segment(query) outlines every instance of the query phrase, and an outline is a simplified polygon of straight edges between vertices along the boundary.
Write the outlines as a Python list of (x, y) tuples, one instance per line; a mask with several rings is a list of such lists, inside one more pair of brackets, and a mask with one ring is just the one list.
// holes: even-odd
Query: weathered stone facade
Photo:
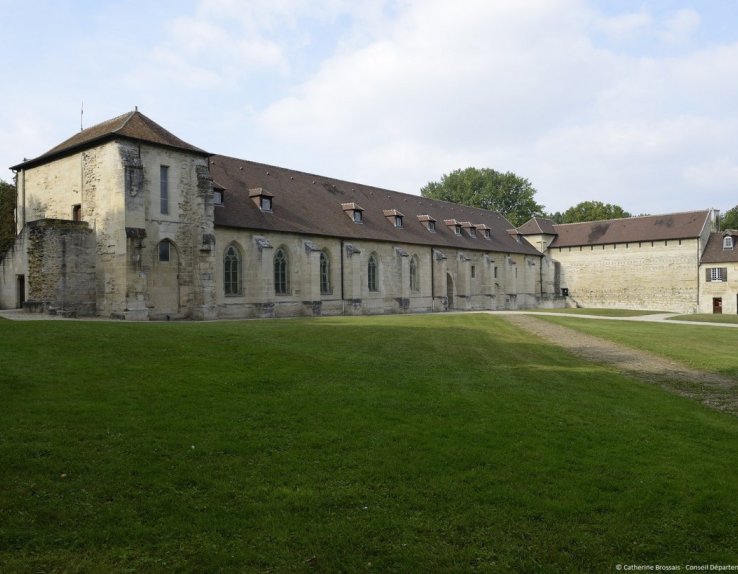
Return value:
[[(544, 278), (544, 259), (523, 240), (507, 235), (508, 223), (497, 214), (467, 208), (464, 217), (480, 221), (459, 221), (455, 234), (450, 228), (431, 229), (431, 215), (408, 214), (406, 228), (392, 224), (404, 216), (399, 209), (377, 209), (357, 228), (342, 207), (348, 190), (359, 184), (316, 180), (317, 176), (300, 175), (309, 189), (296, 189), (296, 172), (261, 166), (238, 164), (219, 156), (220, 176), (228, 179), (227, 200), (222, 199), (224, 188), (216, 185), (221, 199), (214, 201), (213, 161), (206, 153), (178, 139), (135, 111), (85, 131), (40, 157), (17, 166), (19, 240), (2, 265), (0, 307), (20, 306), (41, 310), (64, 309), (72, 313), (137, 320), (190, 318), (194, 319), (420, 312), (484, 309), (510, 309), (560, 304), (551, 281)], [(407, 210), (410, 196), (363, 186), (361, 202), (386, 201)], [(276, 286), (275, 258), (278, 251), (282, 260), (282, 284)], [(421, 209), (458, 211), (462, 208), (441, 202)], [(264, 168), (265, 183), (249, 183)], [(225, 210), (235, 215), (218, 224), (218, 215)], [(270, 200), (267, 210), (260, 209), (261, 195)]]
[(207, 153), (179, 139), (136, 111), (85, 130), (38, 158), (16, 166), (18, 197), (18, 240), (0, 263), (0, 307), (17, 307), (138, 320), (270, 317), (511, 309), (572, 305), (703, 312), (718, 297), (725, 311), (735, 312), (738, 304), (733, 281), (738, 280), (738, 262), (731, 262), (726, 281), (707, 281), (700, 260), (715, 225), (710, 211), (558, 226), (537, 218), (515, 230), (500, 214)]
[(605, 245), (556, 248), (550, 249), (548, 255), (561, 265), (561, 285), (569, 290), (570, 301), (583, 307), (598, 308), (621, 308), (651, 310), (667, 310), (693, 314), (697, 309), (699, 284), (697, 280), (699, 260), (699, 241), (694, 239), (649, 241)]
[(700, 289), (700, 295), (699, 312), (704, 313), (727, 314), (738, 314), (738, 230), (728, 230), (721, 232), (715, 232), (711, 234), (701, 262), (699, 275)]

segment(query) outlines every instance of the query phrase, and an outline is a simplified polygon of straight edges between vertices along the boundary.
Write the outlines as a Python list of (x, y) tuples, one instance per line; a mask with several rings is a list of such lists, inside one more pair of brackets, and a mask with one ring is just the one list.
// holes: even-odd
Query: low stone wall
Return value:
[(95, 314), (95, 243), (93, 234), (86, 223), (61, 220), (46, 219), (28, 223), (24, 231), (27, 254), (26, 301), (24, 306), (28, 311), (56, 313), (72, 316), (89, 316)]

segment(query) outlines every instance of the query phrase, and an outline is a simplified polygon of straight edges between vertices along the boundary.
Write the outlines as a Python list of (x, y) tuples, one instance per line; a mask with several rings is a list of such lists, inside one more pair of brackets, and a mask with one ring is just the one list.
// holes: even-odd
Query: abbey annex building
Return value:
[(17, 194), (17, 236), (14, 246), (0, 256), (0, 308), (23, 308), (27, 311), (136, 320), (238, 318), (513, 309), (572, 306), (641, 308), (686, 312), (738, 312), (738, 230), (719, 231), (716, 213), (711, 210), (556, 226), (546, 219), (533, 219), (516, 229), (498, 213), (209, 153), (178, 138), (136, 110), (84, 130), (39, 156), (15, 166)]

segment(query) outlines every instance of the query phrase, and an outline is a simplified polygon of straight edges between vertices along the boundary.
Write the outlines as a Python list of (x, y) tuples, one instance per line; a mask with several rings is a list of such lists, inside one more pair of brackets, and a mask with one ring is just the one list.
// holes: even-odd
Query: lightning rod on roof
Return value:
[(84, 105), (83, 100), (81, 105), (80, 124), (80, 131), (83, 131), (83, 113), (84, 113), (83, 109)]

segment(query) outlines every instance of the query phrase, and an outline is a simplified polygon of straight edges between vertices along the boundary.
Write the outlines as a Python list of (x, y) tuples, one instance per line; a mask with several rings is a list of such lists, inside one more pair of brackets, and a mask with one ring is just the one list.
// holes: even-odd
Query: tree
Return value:
[(544, 207), (535, 202), (534, 197), (536, 191), (529, 181), (510, 172), (504, 174), (488, 168), (481, 169), (470, 167), (463, 170), (459, 169), (442, 176), (441, 181), (429, 183), (421, 189), (421, 196), (500, 212), (515, 226), (520, 225), (532, 217), (542, 213)]
[(607, 204), (597, 201), (584, 201), (566, 210), (561, 216), (561, 223), (571, 223), (602, 220), (614, 219), (631, 217), (631, 214), (627, 212), (617, 205)]
[(15, 216), (16, 200), (16, 190), (15, 186), (0, 179), (0, 257), (4, 254), (6, 250), (10, 248), (15, 240), (16, 232)]
[(738, 230), (738, 204), (734, 207), (726, 211), (721, 218), (720, 225), (721, 230), (731, 229)]

